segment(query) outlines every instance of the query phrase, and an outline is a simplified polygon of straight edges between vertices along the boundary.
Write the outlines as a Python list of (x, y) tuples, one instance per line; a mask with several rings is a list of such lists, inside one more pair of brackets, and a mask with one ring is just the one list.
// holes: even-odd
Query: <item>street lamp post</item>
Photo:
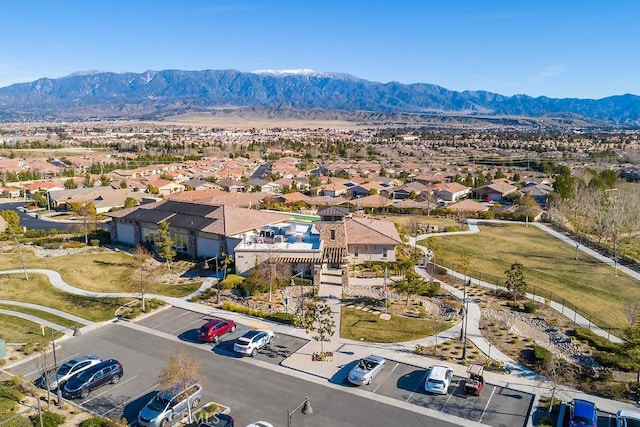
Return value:
[(215, 260), (216, 272), (216, 290), (217, 288), (216, 297), (216, 304), (220, 304), (220, 280), (218, 276), (219, 272), (219, 268), (218, 259), (217, 257), (212, 257), (214, 258), (205, 259), (204, 264), (204, 268), (208, 270), (209, 266), (208, 261)]
[(293, 410), (287, 409), (287, 427), (291, 427), (291, 422), (293, 414), (299, 409), (302, 408), (301, 411), (303, 414), (308, 415), (313, 413), (313, 410), (310, 404), (308, 396), (307, 395), (302, 403), (301, 403), (297, 406)]
[(294, 278), (300, 276), (302, 280), (301, 279), (300, 285), (300, 289), (301, 313), (301, 317), (304, 317), (304, 287), (303, 289), (304, 281), (304, 267), (303, 270), (295, 275), (291, 276), (291, 279), (290, 286), (295, 286), (295, 283)]
[(57, 386), (57, 405), (60, 409), (63, 405), (62, 398), (61, 386), (59, 382), (58, 371), (57, 359), (56, 354), (56, 347), (55, 343), (54, 332), (51, 328), (51, 337), (53, 352), (54, 362), (54, 366), (55, 378)]

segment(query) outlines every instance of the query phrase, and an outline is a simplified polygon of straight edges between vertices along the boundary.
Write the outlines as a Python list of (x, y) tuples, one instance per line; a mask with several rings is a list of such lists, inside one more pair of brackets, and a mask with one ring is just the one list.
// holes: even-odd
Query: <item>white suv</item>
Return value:
[(448, 393), (448, 389), (453, 375), (453, 370), (450, 366), (444, 365), (434, 365), (430, 370), (425, 382), (425, 391), (431, 393), (444, 395)]
[(259, 349), (273, 342), (274, 336), (273, 332), (269, 330), (252, 330), (247, 332), (241, 337), (236, 340), (233, 348), (235, 352), (245, 355), (250, 355), (255, 357), (257, 354)]

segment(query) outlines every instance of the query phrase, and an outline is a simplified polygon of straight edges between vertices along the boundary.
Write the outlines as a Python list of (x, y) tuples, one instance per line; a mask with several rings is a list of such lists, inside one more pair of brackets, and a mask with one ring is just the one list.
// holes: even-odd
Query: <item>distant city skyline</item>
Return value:
[(638, 78), (640, 34), (636, 29), (640, 3), (626, 0), (610, 3), (595, 0), (515, 2), (506, 0), (450, 1), (413, 0), (385, 1), (214, 0), (98, 1), (61, 0), (57, 2), (31, 0), (3, 2), (2, 9), (4, 19), (0, 32), (0, 87), (44, 78), (57, 78), (81, 71), (96, 70), (120, 73), (170, 69), (188, 70), (235, 69), (242, 71), (309, 69), (319, 72), (338, 72), (377, 82), (431, 83), (453, 90), (482, 90), (507, 95), (521, 94), (559, 98), (600, 98), (628, 93), (640, 95), (640, 82)]

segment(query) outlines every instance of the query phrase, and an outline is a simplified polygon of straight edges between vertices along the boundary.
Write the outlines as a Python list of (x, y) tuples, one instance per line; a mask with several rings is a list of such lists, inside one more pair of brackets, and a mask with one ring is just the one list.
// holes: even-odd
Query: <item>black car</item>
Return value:
[(77, 375), (71, 378), (65, 385), (62, 393), (65, 398), (86, 398), (91, 390), (93, 390), (105, 384), (110, 383), (114, 384), (118, 382), (123, 375), (123, 368), (120, 362), (114, 359), (109, 359), (91, 367), (81, 372)]

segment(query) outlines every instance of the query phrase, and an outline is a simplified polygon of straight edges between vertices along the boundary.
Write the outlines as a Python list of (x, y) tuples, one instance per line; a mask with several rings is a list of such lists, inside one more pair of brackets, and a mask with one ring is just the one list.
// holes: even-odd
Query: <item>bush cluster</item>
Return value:
[(614, 343), (603, 337), (597, 334), (591, 330), (587, 328), (580, 327), (574, 329), (574, 334), (576, 338), (580, 340), (587, 341), (589, 345), (593, 347), (597, 350), (605, 352), (619, 352), (621, 349), (621, 345)]
[(234, 312), (236, 312), (262, 318), (276, 322), (294, 325), (297, 323), (297, 317), (292, 314), (279, 312), (277, 313), (271, 313), (264, 311), (255, 309), (239, 304), (229, 301), (224, 301), (221, 306), (222, 309)]
[(534, 344), (533, 347), (534, 364), (541, 366), (551, 361), (552, 359), (552, 355), (550, 351), (543, 347), (536, 344)]

